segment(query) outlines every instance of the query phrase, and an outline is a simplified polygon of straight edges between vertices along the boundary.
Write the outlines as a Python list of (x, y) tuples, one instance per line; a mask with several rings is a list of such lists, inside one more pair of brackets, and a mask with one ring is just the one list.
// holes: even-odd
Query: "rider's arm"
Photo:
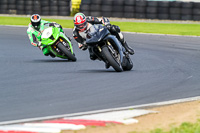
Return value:
[(74, 39), (78, 42), (78, 45), (80, 49), (85, 50), (87, 49), (87, 46), (84, 39), (80, 36), (78, 31), (74, 28), (73, 31), (73, 35)]
[(37, 47), (41, 44), (40, 43), (35, 35), (32, 33), (30, 29), (28, 29), (27, 32), (28, 36), (30, 41), (33, 46)]
[(55, 22), (47, 22), (49, 23), (44, 23), (44, 25), (51, 26), (53, 26), (61, 29), (62, 32), (64, 32), (62, 26), (59, 24)]
[(110, 21), (105, 17), (99, 18), (91, 16), (88, 16), (87, 18), (87, 22), (91, 23), (92, 24), (104, 24), (105, 25), (110, 24)]

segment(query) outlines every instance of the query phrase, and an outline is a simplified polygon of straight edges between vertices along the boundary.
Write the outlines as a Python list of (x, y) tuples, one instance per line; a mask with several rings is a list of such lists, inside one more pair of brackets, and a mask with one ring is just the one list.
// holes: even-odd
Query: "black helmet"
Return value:
[(41, 18), (40, 15), (36, 14), (33, 14), (31, 17), (31, 23), (34, 28), (38, 30), (41, 22)]

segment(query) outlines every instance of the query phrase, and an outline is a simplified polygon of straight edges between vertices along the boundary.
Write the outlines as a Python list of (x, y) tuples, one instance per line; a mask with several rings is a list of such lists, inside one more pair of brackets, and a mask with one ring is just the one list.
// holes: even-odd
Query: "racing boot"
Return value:
[(110, 64), (109, 63), (105, 63), (105, 67), (107, 70), (110, 66)]
[(92, 60), (96, 60), (97, 58), (97, 57), (94, 53), (91, 47), (89, 47), (88, 49), (89, 51), (91, 61)]
[(133, 55), (134, 54), (134, 50), (130, 47), (128, 45), (125, 40), (124, 42), (123, 40), (122, 45), (126, 50), (129, 54)]
[(133, 55), (134, 54), (134, 50), (130, 47), (128, 45), (124, 39), (124, 37), (122, 33), (120, 31), (116, 36), (121, 43), (122, 45), (126, 50), (129, 54)]
[(45, 56), (49, 56), (49, 52), (47, 48), (43, 47), (42, 49), (43, 53)]

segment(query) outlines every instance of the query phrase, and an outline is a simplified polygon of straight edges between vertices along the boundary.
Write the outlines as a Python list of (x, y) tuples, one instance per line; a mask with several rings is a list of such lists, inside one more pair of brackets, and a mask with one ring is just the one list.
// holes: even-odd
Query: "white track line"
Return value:
[(180, 99), (168, 101), (160, 102), (147, 104), (139, 105), (124, 107), (116, 108), (106, 109), (94, 111), (83, 112), (70, 114), (57, 115), (53, 116), (40, 117), (36, 118), (32, 118), (17, 120), (10, 121), (0, 122), (0, 125), (12, 124), (21, 123), (36, 121), (40, 121), (45, 120), (61, 118), (68, 117), (80, 116), (85, 115), (101, 113), (115, 111), (125, 110), (132, 109), (136, 109), (147, 108), (161, 106), (167, 105), (180, 103), (187, 102), (191, 101), (200, 100), (200, 96), (195, 96), (197, 97), (192, 97), (188, 98)]

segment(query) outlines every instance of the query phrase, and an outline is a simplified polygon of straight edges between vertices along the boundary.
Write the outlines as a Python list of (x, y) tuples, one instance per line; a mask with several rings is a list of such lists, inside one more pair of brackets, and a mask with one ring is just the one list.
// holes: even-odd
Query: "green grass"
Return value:
[[(192, 123), (186, 122), (182, 123), (179, 127), (172, 127), (171, 130), (167, 131), (162, 130), (164, 129), (158, 129), (160, 128), (151, 131), (147, 133), (199, 133), (200, 133), (200, 120), (196, 120), (198, 121), (196, 123)], [(134, 131), (132, 132), (129, 133), (138, 133)], [(144, 132), (146, 133), (148, 132)]]
[(121, 29), (123, 31), (139, 32), (144, 33), (157, 33), (166, 34), (183, 35), (191, 35), (200, 36), (200, 24), (184, 24), (166, 23), (150, 23), (132, 22), (111, 22), (114, 24), (118, 25)]
[[(28, 26), (28, 25), (30, 22), (30, 18), (28, 17), (10, 17), (0, 16), (0, 25), (15, 25)], [(45, 18), (43, 19), (48, 21), (55, 22), (56, 22), (62, 25), (62, 27), (67, 28), (73, 28), (73, 20), (56, 19), (49, 19)]]
[[(189, 35), (200, 36), (200, 24), (184, 24), (166, 23), (153, 23), (135, 22), (114, 22), (114, 21), (110, 23), (113, 24), (120, 26), (121, 31), (135, 32), (144, 33), (152, 33), (165, 34), (184, 35)], [(12, 17), (0, 16), (0, 25), (20, 25), (27, 26), (30, 22), (30, 18), (28, 17)], [(62, 25), (62, 27), (67, 28), (73, 28), (73, 20), (63, 19), (51, 19), (43, 18), (48, 21), (56, 22)]]

